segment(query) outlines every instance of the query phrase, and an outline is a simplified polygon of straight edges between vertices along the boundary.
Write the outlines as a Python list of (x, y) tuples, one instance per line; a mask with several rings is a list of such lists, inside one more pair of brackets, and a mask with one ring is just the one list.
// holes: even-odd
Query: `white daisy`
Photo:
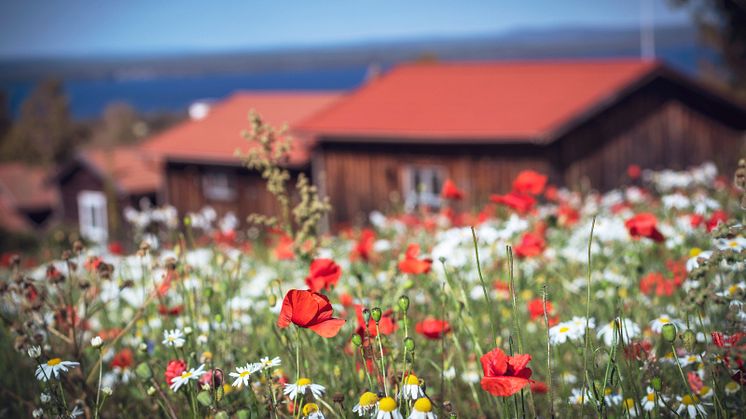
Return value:
[(360, 417), (364, 417), (376, 410), (379, 399), (375, 393), (369, 392), (365, 392), (360, 396), (359, 401), (353, 408), (353, 412), (356, 413)]
[(426, 397), (420, 397), (413, 405), (411, 414), (408, 417), (408, 419), (437, 419), (437, 417), (432, 411), (432, 404), (430, 400)]
[(182, 347), (184, 345), (185, 341), (183, 333), (178, 329), (174, 329), (172, 330), (164, 330), (163, 334), (164, 338), (162, 342), (164, 345), (171, 346), (178, 348)]
[(399, 394), (399, 399), (407, 399), (416, 400), (424, 396), (424, 391), (421, 389), (418, 377), (413, 374), (409, 374), (404, 380), (404, 383)]
[(625, 318), (621, 323), (619, 318), (618, 318), (600, 328), (597, 333), (597, 338), (602, 339), (607, 346), (611, 346), (613, 343), (619, 326), (621, 326), (622, 336), (625, 341), (640, 335), (640, 327), (630, 320)]
[(721, 292), (716, 293), (719, 297), (728, 298), (733, 298), (737, 297), (739, 292), (746, 290), (746, 282), (741, 281), (735, 284), (730, 285), (730, 286)]
[(268, 357), (262, 357), (260, 360), (259, 364), (262, 370), (266, 370), (267, 369), (276, 367), (280, 365), (281, 361), (280, 357), (275, 357), (271, 359)]
[(319, 398), (323, 395), (325, 391), (325, 387), (318, 384), (313, 383), (311, 379), (307, 378), (301, 378), (294, 384), (285, 384), (283, 392), (286, 395), (292, 400), (294, 400), (300, 395), (304, 395), (309, 388), (315, 398)]
[(623, 397), (618, 391), (614, 392), (611, 388), (606, 387), (604, 393), (604, 401), (606, 405), (615, 406), (621, 404)]
[(624, 410), (630, 417), (634, 417), (641, 416), (639, 411), (635, 403), (635, 399), (630, 398), (623, 400), (622, 406)]
[(376, 419), (403, 419), (402, 414), (398, 411), (398, 407), (396, 402), (393, 398), (389, 397), (384, 397), (379, 401), (378, 406), (378, 410), (376, 414)]
[(679, 357), (679, 363), (681, 364), (682, 368), (684, 368), (691, 365), (695, 365), (700, 361), (700, 357), (696, 354), (690, 354), (685, 356)]
[(555, 345), (561, 344), (566, 342), (569, 340), (575, 340), (584, 335), (583, 331), (585, 327), (584, 323), (582, 327), (578, 327), (574, 322), (571, 321), (567, 322), (563, 322), (551, 327), (549, 330), (549, 340), (550, 344)]
[(236, 378), (232, 385), (233, 387), (240, 388), (243, 386), (247, 386), (249, 383), (250, 376), (261, 369), (261, 365), (256, 363), (247, 364), (243, 367), (236, 367), (236, 372), (229, 373), (229, 376)]
[(35, 375), (38, 380), (45, 382), (52, 378), (58, 379), (61, 372), (67, 372), (69, 368), (74, 368), (80, 365), (78, 362), (68, 361), (64, 361), (59, 358), (53, 358), (42, 364), (37, 367)]
[(691, 419), (700, 416), (708, 416), (704, 407), (706, 404), (700, 401), (696, 396), (693, 399), (689, 394), (682, 396), (677, 396), (677, 400), (679, 401), (679, 405), (676, 411), (677, 414), (682, 415), (687, 414)]
[(204, 373), (204, 364), (202, 364), (196, 369), (193, 368), (187, 371), (182, 372), (181, 376), (174, 377), (170, 386), (171, 390), (175, 392), (179, 390), (182, 386), (186, 384), (191, 380), (199, 380)]
[(674, 324), (678, 330), (684, 330), (685, 326), (683, 322), (677, 319), (674, 319), (667, 315), (663, 314), (649, 323), (652, 331), (656, 333), (661, 333), (663, 326), (667, 324)]
[(591, 397), (590, 393), (586, 390), (584, 395), (582, 389), (572, 389), (571, 394), (568, 400), (568, 404), (578, 405), (591, 402)]
[(641, 405), (644, 410), (649, 412), (655, 409), (656, 403), (660, 407), (665, 407), (664, 401), (661, 395), (656, 396), (656, 394), (653, 388), (648, 386), (646, 391), (646, 395), (641, 399)]
[(315, 403), (307, 403), (303, 405), (302, 412), (304, 419), (325, 419), (324, 415), (319, 409), (318, 405)]

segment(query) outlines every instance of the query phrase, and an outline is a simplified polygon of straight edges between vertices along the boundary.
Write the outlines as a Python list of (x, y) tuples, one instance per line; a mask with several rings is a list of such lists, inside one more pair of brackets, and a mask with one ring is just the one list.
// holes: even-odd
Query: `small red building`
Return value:
[(721, 170), (732, 170), (742, 154), (746, 127), (746, 108), (723, 95), (654, 61), (626, 59), (554, 61), (439, 63), (400, 65), (295, 126), (298, 131), (315, 138), (313, 173), (321, 191), (330, 197), (333, 206), (332, 223), (363, 221), (371, 210), (391, 208), (392, 204), (411, 208), (423, 204), (436, 208), (439, 204), (438, 191), (446, 178), (451, 178), (466, 191), (472, 205), (484, 204), (491, 193), (506, 191), (515, 175), (525, 168), (547, 173), (553, 183), (573, 187), (586, 186), (604, 190), (619, 186), (630, 163), (653, 169), (678, 169), (713, 160)]

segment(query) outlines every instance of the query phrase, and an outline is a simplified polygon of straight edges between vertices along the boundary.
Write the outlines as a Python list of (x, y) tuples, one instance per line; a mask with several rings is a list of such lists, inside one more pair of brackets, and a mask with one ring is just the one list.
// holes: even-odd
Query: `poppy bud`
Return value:
[(691, 329), (687, 329), (683, 334), (682, 339), (685, 347), (687, 351), (692, 352), (696, 343), (696, 335)]
[(152, 376), (152, 372), (150, 368), (147, 363), (141, 363), (136, 367), (135, 372), (137, 376), (143, 380), (149, 380)]
[(208, 406), (212, 403), (212, 399), (209, 392), (207, 391), (202, 391), (198, 393), (197, 397), (197, 401), (204, 406)]
[(371, 310), (371, 316), (376, 323), (377, 323), (380, 321), (382, 314), (382, 310), (378, 307), (376, 307)]
[(413, 339), (409, 337), (406, 337), (404, 341), (404, 346), (407, 351), (410, 351), (408, 352), (414, 351), (415, 347), (415, 343)]
[(364, 324), (368, 325), (371, 316), (371, 312), (367, 308), (362, 311), (363, 318), (364, 320)]
[(664, 340), (669, 343), (673, 343), (676, 339), (676, 335), (677, 333), (675, 325), (671, 323), (666, 323), (668, 324), (663, 325), (662, 329), (662, 333), (661, 333)]
[(360, 347), (362, 344), (362, 339), (359, 334), (355, 334), (351, 339), (351, 342), (356, 346)]
[(219, 411), (219, 412), (215, 414), (215, 419), (229, 419), (229, 418), (228, 414), (224, 411)]
[(658, 392), (660, 392), (662, 388), (662, 383), (660, 378), (656, 376), (657, 377), (653, 377), (651, 381), (651, 385), (654, 390)]
[(400, 296), (398, 301), (398, 305), (401, 310), (405, 312), (408, 310), (410, 302), (409, 298), (405, 295), (401, 295), (403, 296)]

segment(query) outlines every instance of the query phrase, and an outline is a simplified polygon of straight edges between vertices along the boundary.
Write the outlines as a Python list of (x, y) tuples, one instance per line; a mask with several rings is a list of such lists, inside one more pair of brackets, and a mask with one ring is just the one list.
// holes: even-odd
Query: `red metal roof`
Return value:
[(406, 64), (399, 66), (297, 125), (297, 129), (316, 134), (340, 137), (363, 137), (380, 139), (465, 140), (540, 141), (569, 122), (617, 95), (625, 88), (639, 81), (661, 65), (657, 62), (628, 59), (603, 60), (441, 63)]
[[(246, 150), (249, 143), (241, 136), (241, 132), (249, 128), (248, 114), (251, 109), (255, 109), (265, 121), (278, 128), (285, 123), (292, 129), (297, 122), (326, 107), (339, 98), (340, 92), (278, 92), (241, 92), (233, 95), (227, 99), (212, 106), (207, 116), (201, 119), (184, 122), (154, 137), (145, 144), (147, 150), (161, 155), (170, 160), (227, 163), (234, 164), (240, 161), (234, 156), (237, 149)], [(301, 165), (307, 163), (309, 154), (305, 143), (299, 139), (294, 145), (290, 164)]]
[(118, 190), (127, 194), (150, 193), (155, 192), (161, 187), (162, 181), (161, 163), (157, 157), (147, 152), (141, 146), (120, 146), (115, 148), (105, 149), (87, 149), (82, 151), (80, 156), (98, 172), (99, 176), (104, 176), (113, 181)]

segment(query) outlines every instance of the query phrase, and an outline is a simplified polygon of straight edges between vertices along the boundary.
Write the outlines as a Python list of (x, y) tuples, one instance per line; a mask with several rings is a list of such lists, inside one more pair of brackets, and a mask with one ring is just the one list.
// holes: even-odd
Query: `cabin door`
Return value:
[(106, 196), (103, 192), (97, 191), (81, 191), (78, 195), (78, 203), (79, 227), (81, 236), (90, 241), (101, 244), (105, 244), (108, 239), (107, 206)]

